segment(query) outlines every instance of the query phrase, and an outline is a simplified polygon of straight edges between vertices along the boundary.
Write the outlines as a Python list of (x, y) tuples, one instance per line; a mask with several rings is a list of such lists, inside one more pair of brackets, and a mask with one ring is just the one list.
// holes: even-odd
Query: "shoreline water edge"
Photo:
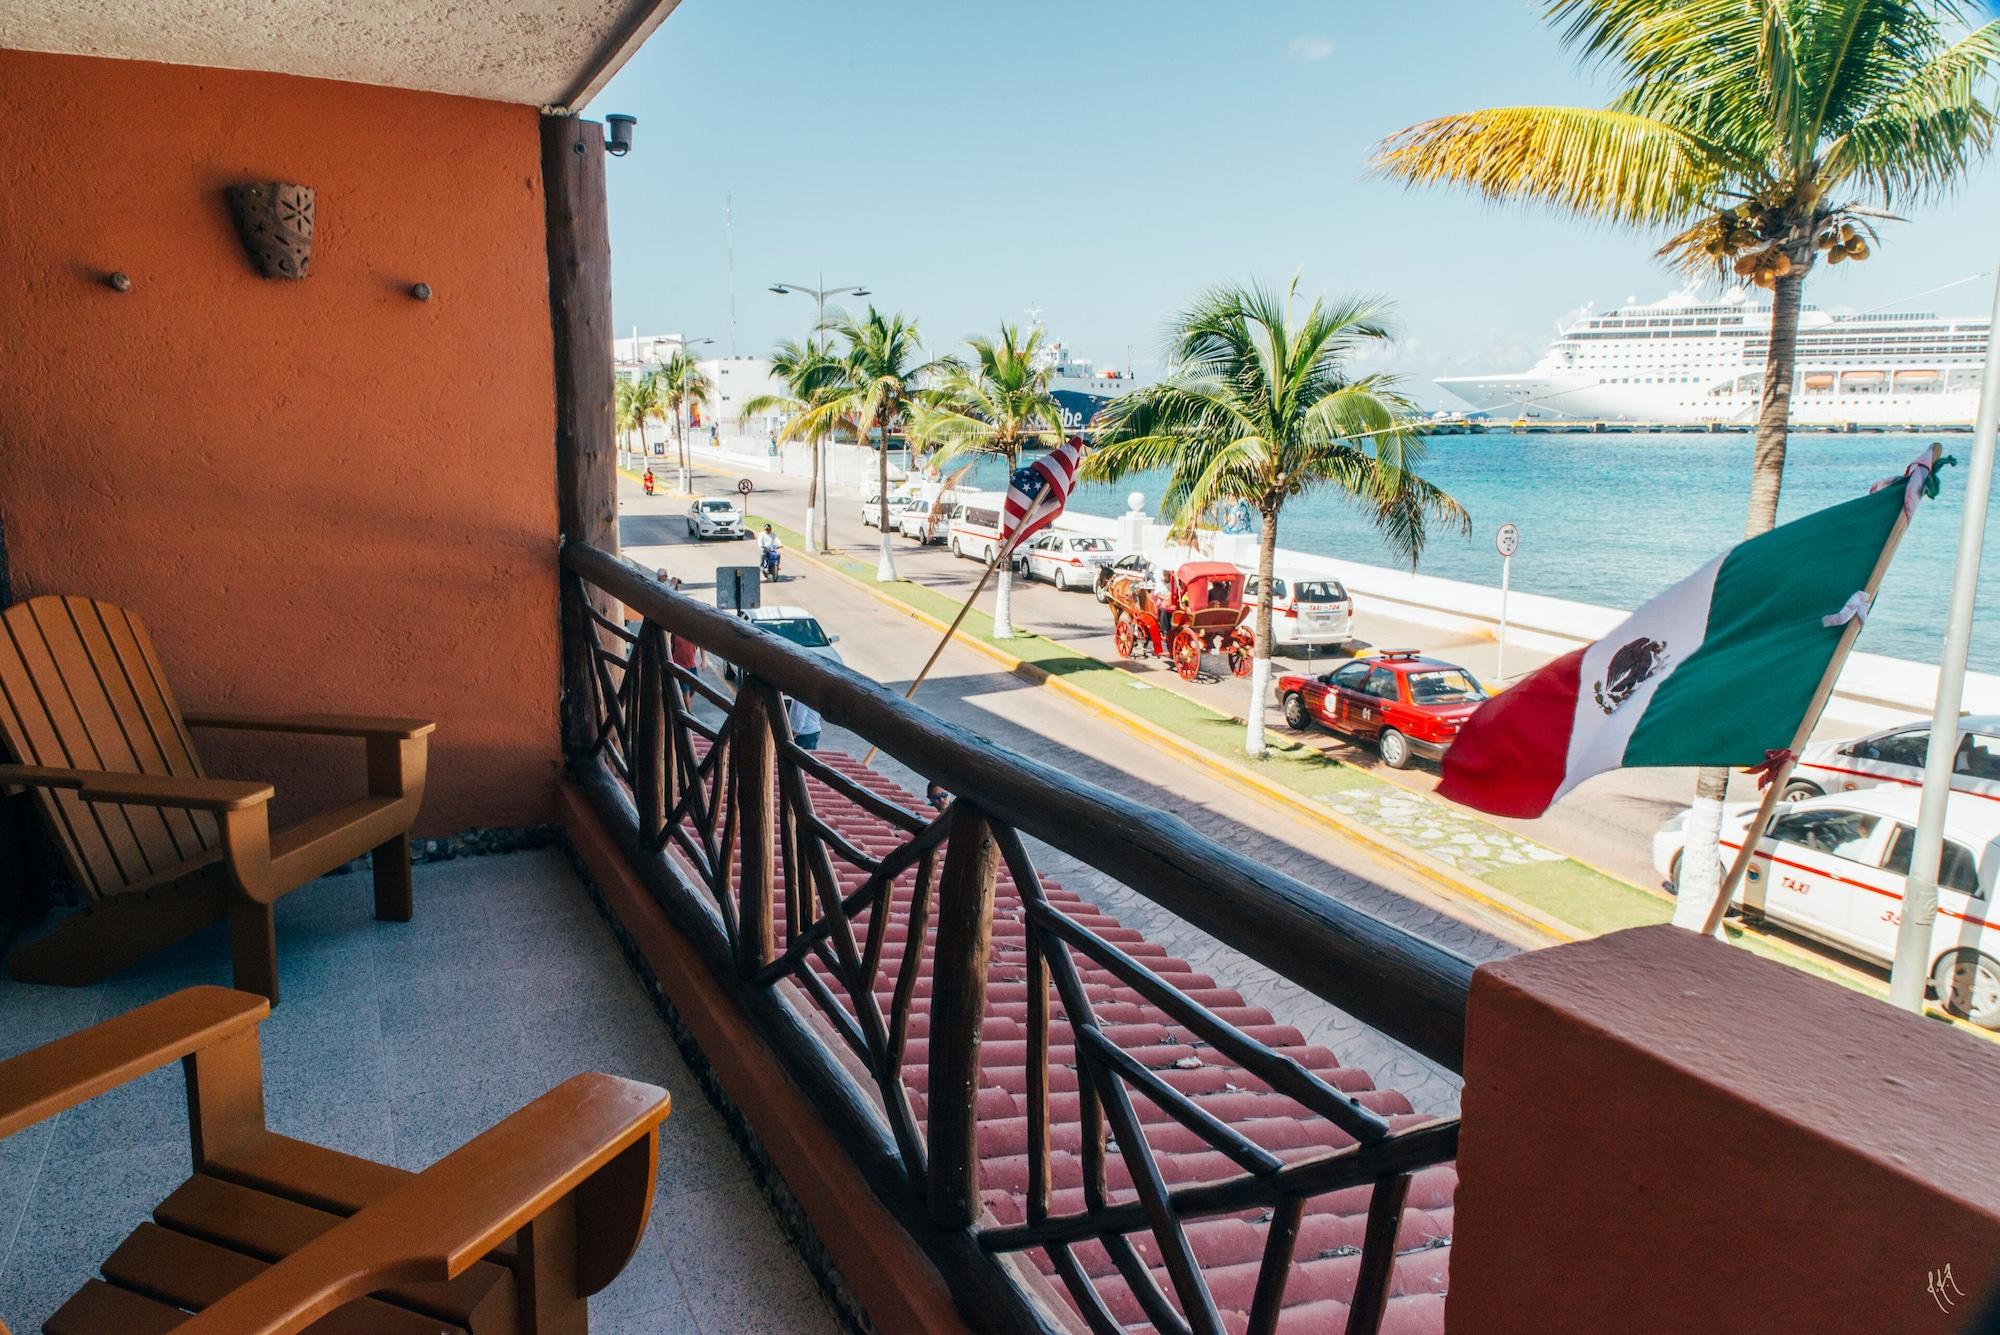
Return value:
[[(1284, 544), (1288, 538), (1361, 554), (1378, 550), (1362, 518), (1331, 503), (1297, 505), (1281, 519), (1280, 574), (1339, 578), (1358, 600), (1400, 619), (1486, 637), (1497, 631), (1500, 610), (1499, 559), (1492, 551), (1492, 530), (1505, 520), (1522, 524), (1526, 556), (1536, 545), (1568, 544), (1570, 562), (1602, 568), (1565, 572), (1587, 587), (1626, 593), (1627, 605), (1535, 592), (1536, 566), (1516, 557), (1508, 608), (1508, 648), (1558, 654), (1605, 635), (1647, 596), (1740, 538), (1742, 498), (1704, 508), (1720, 482), (1747, 479), (1749, 441), (1734, 437), (1743, 459), (1733, 460), (1727, 437), (1704, 434), (1630, 439), (1610, 458), (1600, 437), (1514, 437), (1493, 433), (1464, 438), (1433, 443), (1432, 477), (1467, 502), (1475, 517), (1472, 536), (1435, 539), (1418, 572)], [(1939, 633), (1949, 570), (1938, 580), (1937, 556), (1949, 557), (1958, 529), (1955, 477), (1947, 471), (1943, 502), (1929, 506), (1885, 585), (1875, 618), (1841, 676), (1833, 707), (1844, 720), (1878, 727), (1929, 716), (1937, 680), (1937, 665), (1878, 648), (1911, 646)], [(1787, 481), (1786, 519), (1858, 493), (1869, 481), (1900, 468), (1925, 443), (1917, 437), (1794, 437), (1794, 460), (1811, 460)], [(1112, 538), (1156, 558), (1168, 553), (1165, 527), (1151, 513), (1129, 511), (1128, 493), (1139, 492), (1150, 507), (1158, 492), (1141, 481), (1115, 487), (1086, 484), (1075, 492), (1063, 527)], [(727, 434), (716, 446), (701, 440), (694, 455), (709, 464), (806, 476), (811, 462), (804, 446), (785, 446), (772, 455), (768, 441)], [(1991, 631), (1977, 637), (1964, 697), (1968, 713), (2000, 713), (2000, 672), (2000, 650)], [(831, 445), (827, 467), (832, 485), (873, 490), (874, 453), (849, 445)], [(1989, 545), (1980, 598), (1981, 627), (2000, 628), (2000, 534)], [(1202, 556), (1254, 564), (1256, 535), (1210, 532)], [(1513, 468), (1525, 444), (1533, 446), (1535, 479), (1528, 482)], [(1697, 516), (1661, 512), (1661, 497), (1686, 503)], [(963, 481), (989, 489), (999, 476), (990, 468)], [(1628, 452), (1651, 451), (1639, 480)], [(1491, 584), (1459, 574), (1489, 566)]]

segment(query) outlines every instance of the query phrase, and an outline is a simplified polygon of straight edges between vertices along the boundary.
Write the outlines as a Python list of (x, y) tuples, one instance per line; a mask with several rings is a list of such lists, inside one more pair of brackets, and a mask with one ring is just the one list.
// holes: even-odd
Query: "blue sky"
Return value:
[[(731, 340), (723, 198), (733, 199), (737, 351), (760, 352), (811, 323), (808, 302), (767, 292), (772, 281), (867, 283), (877, 303), (912, 314), (940, 350), (1038, 305), (1051, 332), (1100, 365), (1125, 363), (1130, 348), (1142, 373), (1157, 372), (1161, 325), (1202, 286), (1227, 279), (1300, 280), (1305, 293), (1373, 292), (1397, 303), (1404, 339), (1393, 361), (1426, 402), (1445, 402), (1427, 381), (1447, 371), (1522, 369), (1576, 307), (1658, 297), (1675, 284), (1643, 239), (1538, 213), (1364, 179), (1367, 150), (1384, 135), (1431, 115), (1500, 104), (1603, 101), (1603, 89), (1561, 49), (1533, 3), (1504, 0), (1398, 0), (1229, 4), (1125, 0), (975, 4), (959, 0), (686, 0), (588, 110), (638, 115), (637, 151), (609, 168), (617, 327)], [(1814, 273), (1807, 300), (1832, 308), (1869, 309), (1987, 269), (1995, 259), (2000, 173), (1988, 165), (1949, 201), (1913, 212), (1867, 263)], [(1975, 282), (1914, 303), (1946, 313), (1984, 313), (1988, 288)]]

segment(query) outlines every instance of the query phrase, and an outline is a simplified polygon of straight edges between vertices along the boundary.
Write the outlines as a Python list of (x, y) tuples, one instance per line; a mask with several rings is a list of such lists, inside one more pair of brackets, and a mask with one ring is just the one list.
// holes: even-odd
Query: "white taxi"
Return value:
[[(1352, 637), (1352, 600), (1341, 581), (1325, 578), (1295, 578), (1279, 575), (1272, 578), (1272, 638), (1278, 646), (1309, 647), (1346, 645)], [(1244, 589), (1245, 604), (1255, 604), (1259, 582), (1257, 574), (1248, 572)]]
[[(1780, 804), (1758, 843), (1734, 902), (1745, 911), (1884, 966), (1893, 960), (1906, 874), (1911, 860), (1920, 791), (1895, 785)], [(1993, 910), (1996, 874), (2000, 874), (2000, 804), (1955, 796), (1948, 806), (1939, 876), (1939, 909), (1927, 954), (1934, 990), (1946, 1010), (1989, 1028), (2000, 1029), (2000, 917)], [(1680, 880), (1686, 813), (1681, 814), (1654, 836), (1654, 866), (1676, 887)], [(1724, 816), (1721, 843), (1724, 865), (1735, 856), (1757, 809), (1733, 805)]]
[[(1931, 731), (1928, 723), (1899, 726), (1852, 740), (1815, 742), (1803, 748), (1785, 792), (1789, 799), (1893, 785), (1921, 787)], [(1953, 791), (1974, 794), (2000, 805), (2000, 715), (1972, 715), (1961, 718), (1952, 779)]]
[(1117, 555), (1109, 538), (1050, 530), (1036, 536), (1018, 550), (1016, 561), (1026, 580), (1044, 579), (1060, 591), (1095, 588), (1100, 568), (1110, 565)]

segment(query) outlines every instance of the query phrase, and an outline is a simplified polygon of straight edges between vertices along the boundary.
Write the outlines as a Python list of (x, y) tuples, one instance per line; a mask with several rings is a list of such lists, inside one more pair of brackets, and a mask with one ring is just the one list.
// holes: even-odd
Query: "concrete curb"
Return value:
[[(1033, 685), (1054, 691), (1142, 740), (1198, 764), (1232, 786), (1294, 815), (1308, 819), (1376, 856), (1444, 889), (1513, 919), (1552, 941), (1580, 940), (1575, 929), (1489, 885), (1475, 881), (1445, 863), (1213, 753), (1107, 701), (961, 630), (953, 638), (1006, 668), (1013, 675)], [(816, 567), (859, 588), (878, 601), (943, 635), (948, 624), (887, 594), (801, 547), (795, 554)]]

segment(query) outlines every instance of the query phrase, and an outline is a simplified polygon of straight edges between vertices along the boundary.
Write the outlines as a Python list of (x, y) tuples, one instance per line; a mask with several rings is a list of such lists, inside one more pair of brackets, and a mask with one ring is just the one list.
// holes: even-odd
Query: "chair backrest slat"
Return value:
[[(0, 737), (21, 763), (190, 777), (201, 773), (179, 713), (142, 625), (117, 606), (80, 598), (45, 596), (17, 604), (0, 614)], [(100, 899), (215, 846), (213, 817), (156, 808), (85, 802), (66, 791), (38, 789), (35, 794), (63, 844), (72, 871), (90, 896)]]
[[(106, 603), (74, 598), (66, 600), (79, 636), (105, 692), (135, 772), (200, 778), (203, 773), (145, 632), (124, 609)], [(177, 863), (216, 845), (217, 833), (212, 814), (162, 807), (158, 811)]]

